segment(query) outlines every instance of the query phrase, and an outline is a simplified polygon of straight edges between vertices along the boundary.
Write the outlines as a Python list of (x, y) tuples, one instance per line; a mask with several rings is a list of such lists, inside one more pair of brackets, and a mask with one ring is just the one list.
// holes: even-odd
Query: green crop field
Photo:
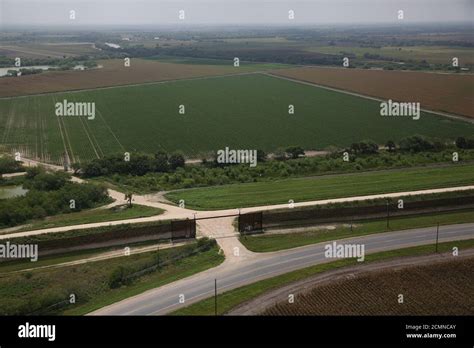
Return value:
[(474, 184), (474, 164), (461, 166), (457, 165), (437, 168), (418, 168), (335, 175), (282, 180), (244, 184), (239, 184), (173, 191), (165, 196), (172, 201), (177, 202), (182, 199), (186, 202), (187, 207), (193, 209), (223, 209), (239, 207), (246, 207), (288, 203), (289, 199), (296, 202), (385, 193), (459, 186)]
[[(19, 151), (25, 156), (59, 164), (66, 150), (72, 161), (83, 161), (109, 153), (138, 151), (153, 153), (158, 150), (172, 151), (180, 150), (190, 157), (194, 157), (229, 146), (235, 149), (260, 149), (270, 152), (279, 147), (299, 145), (307, 149), (321, 149), (331, 145), (342, 146), (364, 139), (371, 139), (382, 144), (390, 139), (396, 141), (406, 136), (418, 134), (445, 139), (474, 134), (474, 124), (424, 113), (417, 122), (409, 117), (380, 117), (378, 102), (259, 74), (210, 78), (62, 93), (6, 99), (0, 99), (0, 150)], [(59, 117), (55, 116), (55, 103), (65, 99), (70, 102), (95, 102), (96, 112), (95, 119), (89, 120), (85, 117), (67, 116)], [(295, 115), (289, 115), (287, 107), (291, 104), (295, 106)], [(178, 110), (180, 104), (185, 105), (185, 115), (179, 115)]]

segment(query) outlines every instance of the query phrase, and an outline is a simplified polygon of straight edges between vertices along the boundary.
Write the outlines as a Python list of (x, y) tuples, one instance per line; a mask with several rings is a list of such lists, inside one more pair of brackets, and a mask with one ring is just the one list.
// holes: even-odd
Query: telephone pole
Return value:
[(435, 246), (436, 253), (438, 252), (438, 248), (439, 232), (439, 221), (437, 224), (436, 242), (436, 248)]
[(215, 316), (217, 316), (217, 279), (215, 279), (215, 302), (214, 300), (215, 304)]

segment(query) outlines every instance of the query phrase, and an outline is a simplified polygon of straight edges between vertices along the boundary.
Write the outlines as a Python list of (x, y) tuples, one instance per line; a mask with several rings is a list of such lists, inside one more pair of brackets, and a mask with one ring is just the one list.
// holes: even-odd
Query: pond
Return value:
[(105, 43), (105, 45), (109, 46), (109, 47), (117, 49), (121, 47), (120, 45), (112, 43)]
[(51, 66), (26, 66), (24, 67), (14, 67), (0, 68), (0, 77), (5, 76), (8, 74), (8, 70), (15, 70), (17, 71), (21, 69), (38, 69), (47, 70), (53, 67)]
[(6, 186), (4, 187), (0, 187), (0, 199), (13, 198), (11, 197), (21, 196), (25, 195), (28, 191), (21, 186)]
[[(32, 66), (18, 67), (14, 67), (0, 68), (0, 77), (2, 77), (8, 75), (8, 71), (11, 70), (15, 70), (17, 71), (21, 69), (37, 69), (48, 70), (54, 68), (59, 68), (56, 66), (49, 66), (43, 65), (45, 66)], [(85, 66), (81, 64), (73, 66), (73, 70), (86, 70)], [(99, 69), (103, 66), (98, 66)]]

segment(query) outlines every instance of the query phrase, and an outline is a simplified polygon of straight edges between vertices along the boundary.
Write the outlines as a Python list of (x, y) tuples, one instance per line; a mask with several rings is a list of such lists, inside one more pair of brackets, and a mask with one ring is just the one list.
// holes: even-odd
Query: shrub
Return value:
[(120, 287), (126, 276), (127, 271), (126, 270), (124, 266), (118, 266), (110, 275), (108, 284), (111, 289)]
[(414, 135), (403, 139), (400, 142), (400, 149), (403, 151), (417, 152), (433, 150), (434, 148), (434, 143), (422, 136), (418, 135)]

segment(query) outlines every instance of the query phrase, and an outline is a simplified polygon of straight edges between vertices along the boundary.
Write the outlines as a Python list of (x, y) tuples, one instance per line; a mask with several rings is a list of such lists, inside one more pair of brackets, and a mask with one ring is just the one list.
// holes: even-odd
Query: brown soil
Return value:
[(235, 74), (236, 70), (232, 67), (222, 66), (180, 64), (166, 63), (149, 60), (137, 59), (131, 59), (131, 67), (124, 67), (124, 60), (112, 60), (100, 61), (99, 63), (104, 68), (81, 71), (56, 71), (18, 77), (8, 77), (0, 78), (0, 97), (5, 97), (65, 91), (134, 84), (210, 76), (215, 76), (229, 74)]
[(450, 74), (414, 72), (332, 68), (306, 67), (302, 68), (281, 69), (272, 71), (273, 74), (362, 94), (383, 99), (391, 99), (395, 101), (420, 102), (423, 109), (445, 112), (474, 118), (474, 74)]
[[(396, 315), (453, 315), (472, 314), (474, 310), (474, 287), (472, 271), (474, 264), (474, 249), (468, 249), (461, 252), (459, 257), (454, 258), (451, 253), (435, 254), (398, 258), (340, 268), (318, 274), (265, 293), (234, 308), (227, 314), (234, 315)], [(398, 294), (404, 294), (404, 304), (398, 304)], [(294, 295), (294, 304), (288, 304), (289, 293)]]
[[(474, 311), (474, 284), (473, 279), (474, 257), (466, 259), (453, 260), (438, 264), (403, 268), (404, 269), (378, 271), (366, 275), (349, 277), (330, 284), (314, 288), (310, 292), (295, 297), (295, 301), (292, 305), (285, 301), (265, 311), (263, 315), (471, 315)], [(401, 305), (398, 301), (399, 294), (403, 294), (404, 300)]]

